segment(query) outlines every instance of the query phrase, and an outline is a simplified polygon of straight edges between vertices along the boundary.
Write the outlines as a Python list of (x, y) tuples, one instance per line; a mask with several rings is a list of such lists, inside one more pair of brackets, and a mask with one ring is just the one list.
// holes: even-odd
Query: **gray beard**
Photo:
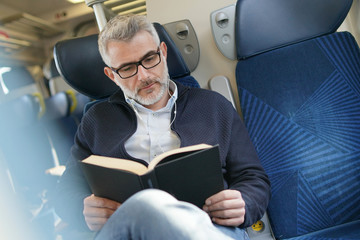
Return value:
[(131, 90), (123, 86), (122, 85), (119, 81), (116, 81), (117, 85), (120, 87), (124, 94), (126, 96), (129, 98), (134, 100), (140, 104), (144, 106), (146, 106), (154, 104), (158, 102), (164, 95), (168, 90), (169, 92), (169, 84), (170, 78), (168, 72), (168, 68), (166, 64), (165, 65), (164, 70), (162, 74), (161, 79), (160, 78), (154, 79), (149, 79), (148, 81), (149, 83), (158, 82), (161, 84), (160, 90), (158, 94), (154, 95), (149, 95), (145, 97), (142, 97), (137, 94), (138, 93), (138, 89), (136, 87), (135, 91), (131, 91)]
[(135, 93), (130, 91), (125, 90), (124, 93), (126, 95), (130, 98), (134, 100), (140, 104), (146, 106), (154, 104), (158, 102), (163, 97), (166, 92), (168, 88), (168, 81), (169, 81), (168, 79), (165, 83), (158, 81), (161, 85), (159, 93), (153, 95), (149, 95), (145, 97), (143, 97), (137, 94), (133, 94)]

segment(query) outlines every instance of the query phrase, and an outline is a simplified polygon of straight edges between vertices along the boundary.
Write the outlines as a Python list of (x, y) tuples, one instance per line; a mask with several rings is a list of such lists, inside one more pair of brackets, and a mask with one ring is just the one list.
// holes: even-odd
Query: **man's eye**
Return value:
[(134, 66), (132, 65), (127, 65), (129, 66), (125, 66), (119, 70), (122, 72), (130, 72), (134, 70)]
[(144, 63), (150, 63), (154, 61), (155, 57), (153, 54), (152, 56), (150, 56), (143, 60)]

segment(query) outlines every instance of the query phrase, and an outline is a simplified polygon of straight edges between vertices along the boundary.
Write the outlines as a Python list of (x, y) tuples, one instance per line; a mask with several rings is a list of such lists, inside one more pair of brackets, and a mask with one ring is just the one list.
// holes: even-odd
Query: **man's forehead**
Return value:
[(123, 45), (135, 46), (139, 46), (143, 45), (147, 46), (152, 45), (157, 45), (154, 38), (153, 37), (149, 32), (143, 30), (141, 31), (140, 31), (130, 38), (125, 40), (116, 40), (118, 39), (109, 40), (108, 45), (112, 42), (113, 43), (119, 43)]
[(132, 39), (125, 41), (119, 41), (115, 40), (109, 41), (107, 45), (108, 51), (108, 55), (113, 65), (112, 67), (117, 67), (125, 63), (135, 62), (140, 60), (151, 51), (156, 51), (157, 47), (158, 47), (155, 41), (148, 32), (143, 33), (139, 33), (135, 35)]

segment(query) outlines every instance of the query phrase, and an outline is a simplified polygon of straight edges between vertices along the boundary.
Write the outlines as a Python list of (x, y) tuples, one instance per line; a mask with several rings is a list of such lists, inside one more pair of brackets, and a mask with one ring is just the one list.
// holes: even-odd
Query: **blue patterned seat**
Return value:
[[(325, 27), (320, 27), (305, 36), (290, 37), (286, 42), (268, 42), (251, 50), (251, 44), (237, 49), (239, 60), (236, 71), (237, 84), (244, 121), (264, 167), (270, 178), (272, 185), (272, 198), (268, 209), (268, 213), (276, 239), (360, 239), (360, 50), (353, 36), (349, 32), (333, 33), (344, 19), (352, 1), (340, 1), (335, 4), (343, 4), (343, 8), (338, 8), (338, 14), (326, 22), (334, 28), (321, 32)], [(271, 3), (279, 6), (284, 3), (302, 5), (312, 9), (315, 15), (317, 7), (322, 12), (327, 12), (330, 1), (317, 1), (317, 6), (310, 1), (277, 1)], [(294, 32), (301, 27), (309, 27), (296, 15), (293, 19), (286, 19), (290, 25), (297, 21), (299, 26), (291, 26)], [(282, 7), (283, 11), (276, 14), (279, 21), (284, 21), (290, 8)], [(238, 0), (237, 13), (246, 12), (247, 4), (240, 4)], [(264, 1), (252, 0), (251, 7)], [(240, 22), (245, 16), (237, 16)], [(285, 33), (288, 37), (291, 33)], [(261, 9), (267, 8), (262, 5)]]

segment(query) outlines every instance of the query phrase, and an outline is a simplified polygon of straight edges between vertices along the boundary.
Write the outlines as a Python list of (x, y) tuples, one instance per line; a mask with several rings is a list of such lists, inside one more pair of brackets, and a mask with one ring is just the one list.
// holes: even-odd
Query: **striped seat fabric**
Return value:
[[(349, 32), (335, 32), (346, 16), (352, 1), (319, 0), (315, 1), (309, 0), (296, 1), (282, 0), (265, 1), (261, 0), (237, 0), (237, 24), (238, 62), (236, 70), (236, 78), (244, 121), (264, 167), (270, 178), (272, 186), (272, 197), (268, 209), (268, 214), (275, 239), (310, 239), (314, 240), (347, 239), (360, 239), (360, 50), (354, 37)], [(257, 23), (257, 27), (248, 27), (252, 23)], [(250, 41), (248, 35), (259, 41)], [(255, 17), (263, 13), (259, 19)]]
[(357, 232), (356, 238), (343, 238), (347, 239), (360, 239), (360, 90), (360, 53), (355, 41), (349, 33), (338, 33), (283, 48), (238, 63), (237, 69), (240, 100), (245, 122), (264, 167), (269, 175), (272, 185), (272, 199), (268, 210), (275, 235), (280, 238), (293, 237), (356, 221), (357, 228), (352, 226), (350, 232), (346, 227), (342, 234)]

